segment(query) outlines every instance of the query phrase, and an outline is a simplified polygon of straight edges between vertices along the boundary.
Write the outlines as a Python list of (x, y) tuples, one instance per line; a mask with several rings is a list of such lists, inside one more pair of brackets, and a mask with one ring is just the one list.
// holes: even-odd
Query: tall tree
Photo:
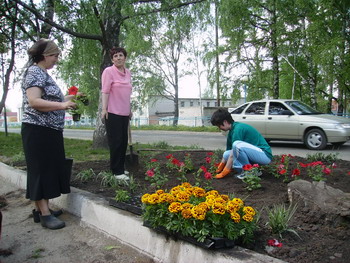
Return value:
[[(194, 4), (206, 1), (204, 0), (179, 0), (168, 3), (166, 1), (140, 0), (122, 0), (118, 1), (112, 0), (106, 0), (102, 1), (90, 0), (78, 2), (66, 1), (53, 1), (59, 9), (55, 10), (57, 15), (57, 20), (46, 18), (34, 4), (28, 4), (22, 0), (13, 0), (38, 19), (53, 27), (58, 31), (62, 33), (66, 33), (73, 37), (98, 41), (101, 46), (101, 52), (102, 60), (100, 64), (100, 74), (103, 69), (111, 64), (108, 52), (113, 46), (119, 46), (122, 30), (128, 30), (124, 26), (127, 21), (139, 17), (146, 16), (150, 14), (164, 12), (179, 8), (187, 7)], [(93, 138), (93, 143), (95, 147), (106, 147), (107, 145), (105, 128), (100, 118), (100, 114), (98, 114), (97, 123)], [(96, 27), (92, 27), (92, 31), (88, 26), (83, 30), (77, 31), (77, 22), (83, 22), (84, 14), (88, 9), (94, 15), (89, 18), (99, 25), (98, 33), (94, 31)]]

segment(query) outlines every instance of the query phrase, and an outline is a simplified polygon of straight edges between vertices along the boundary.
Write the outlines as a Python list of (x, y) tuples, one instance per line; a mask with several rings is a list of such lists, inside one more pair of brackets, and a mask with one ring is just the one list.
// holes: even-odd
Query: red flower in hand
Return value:
[(78, 88), (75, 86), (73, 86), (68, 89), (68, 94), (71, 95), (77, 95), (78, 91)]

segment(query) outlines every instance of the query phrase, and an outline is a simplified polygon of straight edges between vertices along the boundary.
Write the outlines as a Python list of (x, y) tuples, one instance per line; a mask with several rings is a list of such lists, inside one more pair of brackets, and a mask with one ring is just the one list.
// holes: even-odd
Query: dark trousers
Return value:
[(123, 174), (124, 172), (125, 156), (128, 143), (128, 134), (129, 116), (124, 116), (116, 115), (108, 112), (108, 119), (106, 119), (106, 128), (108, 143), (110, 151), (110, 168), (113, 174), (118, 175)]

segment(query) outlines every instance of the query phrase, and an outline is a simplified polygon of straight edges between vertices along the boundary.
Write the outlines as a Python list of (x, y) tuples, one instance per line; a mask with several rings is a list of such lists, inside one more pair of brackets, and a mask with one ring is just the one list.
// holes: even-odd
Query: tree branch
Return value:
[(76, 32), (67, 28), (64, 27), (46, 18), (40, 14), (38, 10), (29, 6), (20, 0), (12, 0), (14, 1), (29, 11), (34, 14), (35, 17), (44, 22), (62, 31), (73, 36), (86, 39), (97, 40), (102, 41), (102, 37), (101, 35), (97, 35), (87, 34)]

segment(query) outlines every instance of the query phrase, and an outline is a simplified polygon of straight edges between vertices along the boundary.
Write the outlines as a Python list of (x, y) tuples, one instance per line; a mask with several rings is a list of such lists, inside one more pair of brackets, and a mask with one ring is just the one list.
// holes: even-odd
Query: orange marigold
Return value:
[(245, 220), (247, 222), (252, 222), (253, 220), (253, 216), (249, 214), (246, 214), (242, 217), (244, 221)]
[(154, 204), (158, 203), (159, 199), (159, 195), (157, 194), (151, 194), (148, 198), (148, 203), (150, 204)]
[(182, 217), (186, 219), (188, 219), (192, 217), (192, 214), (191, 209), (183, 209), (181, 212)]
[(243, 208), (243, 212), (252, 216), (254, 216), (256, 213), (256, 211), (254, 210), (255, 209), (249, 206), (247, 206)]
[(240, 215), (238, 213), (234, 212), (235, 213), (231, 213), (230, 216), (232, 220), (236, 223), (239, 223), (240, 221)]
[(203, 188), (197, 187), (193, 187), (193, 195), (196, 197), (204, 197), (206, 194), (205, 190)]
[(150, 194), (147, 193), (145, 194), (141, 197), (141, 202), (147, 204), (148, 203), (148, 199), (150, 195)]
[(181, 203), (179, 202), (174, 202), (170, 204), (168, 208), (168, 210), (172, 213), (177, 213), (181, 211)]

